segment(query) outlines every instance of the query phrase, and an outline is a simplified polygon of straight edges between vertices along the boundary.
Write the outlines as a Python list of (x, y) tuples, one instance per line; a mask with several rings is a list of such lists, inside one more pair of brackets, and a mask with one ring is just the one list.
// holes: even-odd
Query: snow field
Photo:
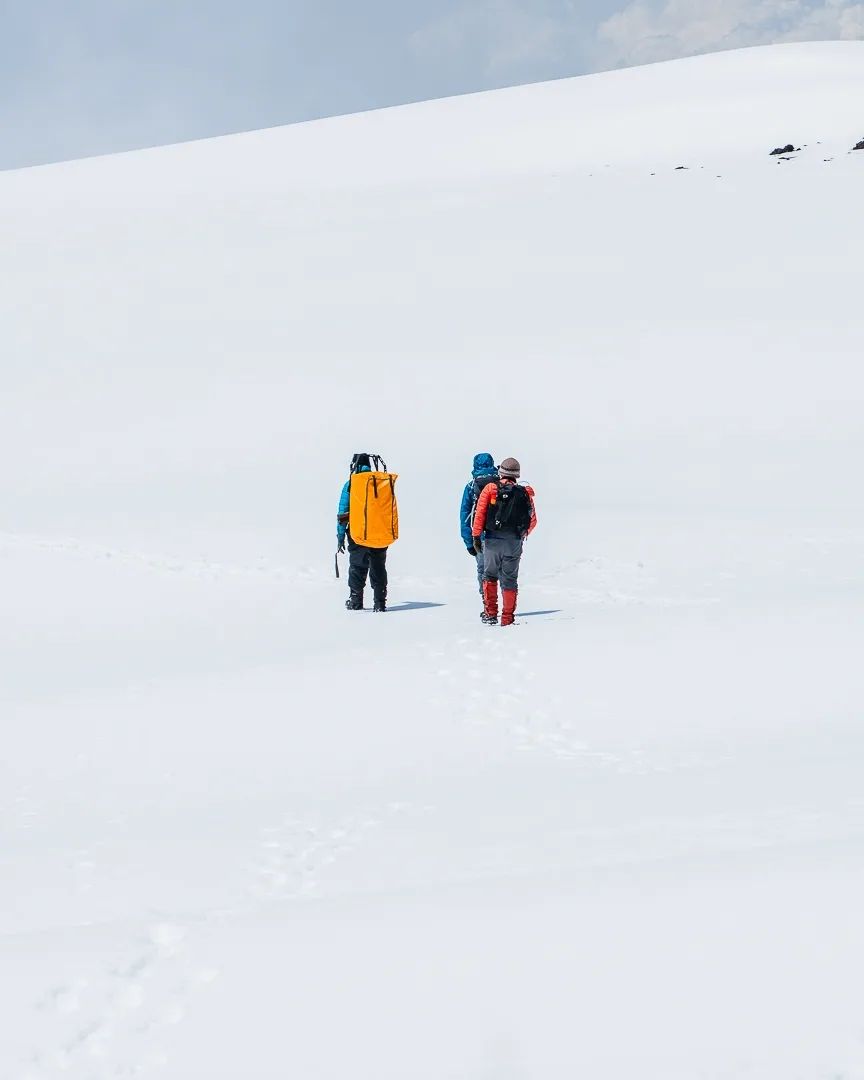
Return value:
[[(225, 1077), (513, 1080), (864, 1078), (859, 976), (862, 960), (862, 598), (860, 252), (853, 241), (864, 157), (846, 152), (861, 135), (862, 45), (845, 43), (752, 50), (149, 152), (0, 175), (3, 372), (0, 687), (5, 751), (0, 760), (0, 1074), (13, 1080)], [(537, 492), (539, 527), (525, 548), (517, 628), (484, 629), (455, 514), (472, 454), (516, 455)], [(391, 552), (391, 614), (347, 614), (332, 574), (336, 501), (352, 451), (381, 450), (399, 477), (402, 538)], [(803, 150), (779, 165), (767, 150), (792, 139)]]

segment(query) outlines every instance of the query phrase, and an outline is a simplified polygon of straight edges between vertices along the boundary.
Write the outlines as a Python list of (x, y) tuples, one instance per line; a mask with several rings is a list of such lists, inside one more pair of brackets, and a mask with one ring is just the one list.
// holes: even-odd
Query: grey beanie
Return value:
[(508, 457), (503, 460), (499, 466), (499, 476), (502, 478), (517, 480), (520, 476), (521, 469), (519, 461), (512, 457)]

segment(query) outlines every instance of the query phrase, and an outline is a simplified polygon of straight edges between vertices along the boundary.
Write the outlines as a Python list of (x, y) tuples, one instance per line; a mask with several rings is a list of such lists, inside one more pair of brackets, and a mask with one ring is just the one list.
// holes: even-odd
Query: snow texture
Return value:
[[(864, 125), (864, 44), (847, 42), (747, 50), (137, 153), (0, 175), (3, 420), (0, 430), (0, 716), (0, 1075), (5, 1080), (239, 1080), (819, 1080), (864, 1078), (864, 911), (862, 406), (860, 213), (864, 155), (849, 152)], [(524, 555), (517, 627), (481, 627), (474, 572), (458, 536), (457, 505), (475, 452), (517, 456), (537, 495), (539, 523)], [(346, 612), (333, 572), (336, 503), (352, 452), (377, 449), (400, 474), (401, 535), (390, 556), (392, 612), (382, 617)], [(802, 149), (785, 161), (769, 154), (787, 142)]]

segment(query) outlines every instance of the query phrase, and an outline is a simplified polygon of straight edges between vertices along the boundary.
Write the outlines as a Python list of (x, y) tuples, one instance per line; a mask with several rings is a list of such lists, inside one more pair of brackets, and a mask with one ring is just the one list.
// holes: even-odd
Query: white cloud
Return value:
[(598, 32), (603, 67), (652, 62), (721, 49), (792, 41), (864, 38), (864, 3), (853, 0), (823, 0), (817, 3), (795, 0), (667, 0), (659, 6), (640, 0), (634, 1), (599, 25)]
[(445, 56), (449, 59), (469, 59), (481, 62), (483, 74), (488, 77), (506, 77), (516, 68), (560, 57), (567, 47), (570, 4), (549, 5), (542, 0), (471, 0), (464, 6), (426, 24), (412, 35), (412, 46), (419, 53)]
[(864, 38), (864, 2), (844, 3), (840, 0), (829, 0), (821, 6), (809, 9), (806, 15), (793, 30), (786, 35), (782, 40), (802, 40), (825, 39), (856, 40)]

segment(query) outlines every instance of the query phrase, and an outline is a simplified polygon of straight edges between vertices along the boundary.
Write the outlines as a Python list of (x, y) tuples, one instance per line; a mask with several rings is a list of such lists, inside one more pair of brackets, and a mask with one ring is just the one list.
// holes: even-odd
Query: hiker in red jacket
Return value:
[(505, 458), (499, 467), (499, 480), (491, 482), (483, 489), (478, 499), (473, 522), (472, 533), (475, 550), (484, 555), (484, 576), (483, 589), (484, 611), (481, 617), (484, 623), (494, 625), (498, 623), (498, 582), (500, 578), (502, 591), (502, 605), (501, 626), (511, 625), (514, 621), (517, 598), (518, 574), (524, 539), (537, 525), (533, 488), (518, 484), (521, 464), (514, 458)]

